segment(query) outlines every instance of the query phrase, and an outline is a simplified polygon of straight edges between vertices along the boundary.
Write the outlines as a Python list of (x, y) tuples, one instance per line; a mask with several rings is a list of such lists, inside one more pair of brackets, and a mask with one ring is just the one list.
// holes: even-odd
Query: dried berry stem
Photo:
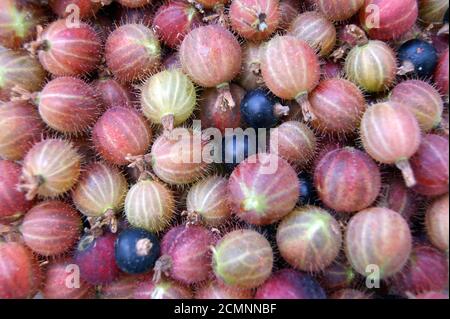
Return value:
[(163, 273), (165, 276), (169, 276), (169, 273), (172, 267), (172, 259), (170, 256), (166, 255), (162, 255), (156, 262), (154, 268), (153, 282), (157, 283), (161, 280)]
[(359, 27), (353, 24), (352, 25), (348, 25), (345, 27), (345, 31), (347, 35), (351, 38), (351, 41), (347, 41), (350, 45), (353, 41), (357, 46), (362, 46), (367, 45), (369, 41), (367, 36), (365, 32)]
[(412, 187), (416, 185), (416, 180), (413, 173), (412, 169), (408, 160), (401, 160), (395, 163), (397, 167), (402, 173), (405, 183), (407, 187)]
[(20, 181), (18, 186), (18, 190), (22, 192), (25, 192), (26, 194), (25, 198), (28, 200), (33, 200), (37, 195), (39, 187), (44, 184), (45, 181), (44, 181), (43, 177), (39, 175), (37, 176), (31, 174), (26, 170), (24, 170), (24, 174), (21, 176)]
[(404, 61), (402, 65), (398, 68), (397, 73), (397, 75), (402, 75), (400, 76), (406, 75), (410, 73), (415, 71), (415, 67), (413, 63), (412, 62), (407, 60), (408, 61)]
[(301, 106), (303, 117), (306, 123), (316, 119), (316, 117), (311, 111), (311, 106), (308, 97), (308, 93), (306, 92), (302, 92), (295, 97), (295, 99), (300, 106)]
[(217, 108), (224, 112), (235, 107), (235, 102), (233, 98), (231, 93), (229, 84), (228, 83), (224, 83), (217, 86), (217, 89), (219, 93), (215, 104), (215, 108)]
[(289, 106), (283, 105), (279, 103), (276, 103), (273, 108), (274, 108), (274, 115), (278, 118), (286, 116), (290, 115), (289, 114), (290, 110)]

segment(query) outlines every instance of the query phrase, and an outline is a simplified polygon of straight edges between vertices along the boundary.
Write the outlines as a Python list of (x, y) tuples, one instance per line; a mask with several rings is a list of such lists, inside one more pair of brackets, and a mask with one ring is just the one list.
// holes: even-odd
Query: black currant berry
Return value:
[(160, 246), (156, 237), (152, 234), (142, 229), (135, 228), (131, 229), (127, 229), (121, 232), (116, 240), (115, 249), (115, 256), (118, 267), (123, 271), (130, 274), (140, 274), (151, 270), (160, 254)]
[(231, 171), (241, 162), (249, 156), (256, 153), (258, 148), (257, 139), (256, 135), (255, 137), (243, 134), (234, 134), (230, 136), (225, 136), (222, 141), (222, 161), (227, 171)]
[(298, 175), (299, 179), (299, 183), (300, 195), (298, 200), (298, 204), (302, 206), (305, 205), (315, 205), (317, 199), (315, 189), (312, 181), (308, 174), (304, 173), (301, 173)]
[(416, 75), (421, 78), (431, 77), (433, 74), (438, 61), (438, 56), (436, 50), (432, 45), (427, 42), (418, 39), (414, 39), (404, 43), (398, 50), (398, 57), (404, 74), (411, 73)]
[(288, 109), (286, 109), (279, 104), (275, 98), (265, 91), (261, 89), (255, 89), (247, 93), (242, 100), (240, 109), (241, 111), (241, 115), (245, 122), (251, 127), (255, 129), (262, 128), (270, 128), (275, 126), (278, 121), (278, 117), (282, 115), (287, 115)]

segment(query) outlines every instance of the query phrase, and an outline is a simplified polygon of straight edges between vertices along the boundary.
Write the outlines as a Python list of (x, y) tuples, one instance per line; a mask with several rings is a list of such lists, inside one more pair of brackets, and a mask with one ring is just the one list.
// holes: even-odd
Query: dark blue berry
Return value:
[(278, 121), (278, 119), (274, 111), (274, 106), (277, 102), (275, 98), (265, 91), (261, 89), (254, 89), (256, 90), (249, 91), (244, 97), (241, 102), (240, 111), (241, 109), (241, 115), (244, 121), (251, 127), (255, 129), (262, 128), (270, 128), (276, 125)]
[(302, 206), (305, 205), (313, 205), (316, 203), (317, 197), (313, 183), (311, 179), (308, 174), (303, 173), (298, 174), (299, 180), (299, 185), (300, 195), (298, 200), (298, 204)]
[(427, 42), (418, 39), (414, 39), (404, 43), (398, 50), (398, 57), (402, 66), (408, 63), (412, 63), (414, 67), (413, 75), (414, 74), (421, 78), (427, 78), (432, 76), (438, 61), (438, 57), (436, 49), (432, 45)]
[(134, 228), (132, 229), (127, 229), (121, 232), (118, 237), (115, 244), (115, 255), (117, 266), (123, 271), (130, 274), (141, 274), (150, 271), (153, 267), (160, 253), (160, 246), (156, 237), (152, 234), (143, 229)]
[(226, 170), (231, 171), (241, 162), (249, 156), (256, 153), (257, 149), (257, 137), (249, 137), (248, 135), (236, 133), (232, 135), (227, 135), (223, 138), (222, 143), (222, 163), (224, 163)]

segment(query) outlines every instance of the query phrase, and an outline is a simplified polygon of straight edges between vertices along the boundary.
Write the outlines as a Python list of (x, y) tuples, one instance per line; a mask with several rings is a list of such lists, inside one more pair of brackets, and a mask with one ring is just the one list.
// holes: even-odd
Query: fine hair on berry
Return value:
[(427, 209), (425, 217), (425, 223), (428, 237), (433, 245), (443, 251), (448, 251), (449, 249), (449, 195), (447, 194), (437, 198), (431, 203)]
[(348, 19), (358, 12), (364, 4), (365, 0), (313, 0), (315, 7), (326, 16), (329, 20), (334, 21), (343, 21)]
[(438, 91), (431, 85), (426, 82), (418, 80), (407, 80), (396, 85), (390, 93), (390, 100), (407, 105), (412, 111), (416, 117), (422, 130), (427, 132), (437, 127), (441, 123), (443, 110), (443, 101)]
[(200, 226), (185, 225), (181, 225), (171, 229), (164, 236), (161, 243), (161, 256), (154, 271), (163, 271), (168, 274), (171, 278), (188, 285), (202, 282), (211, 277), (212, 272), (211, 263), (211, 248), (214, 244), (215, 240), (213, 233), (204, 227)]

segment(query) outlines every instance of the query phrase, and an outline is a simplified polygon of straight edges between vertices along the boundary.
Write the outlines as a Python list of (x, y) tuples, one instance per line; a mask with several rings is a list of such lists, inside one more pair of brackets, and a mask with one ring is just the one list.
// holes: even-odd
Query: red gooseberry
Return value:
[(378, 278), (383, 279), (390, 277), (400, 271), (406, 264), (410, 255), (412, 247), (412, 236), (408, 225), (405, 219), (398, 213), (386, 208), (369, 208), (358, 213), (348, 222), (345, 238), (345, 249), (346, 255), (353, 268), (363, 276), (367, 276), (376, 272)]
[(44, 126), (35, 108), (30, 104), (24, 101), (16, 101), (14, 102), (7, 102), (0, 105), (0, 157), (5, 159), (14, 160), (19, 160), (23, 158), (28, 150), (32, 147), (33, 143), (39, 140), (43, 132)]
[(74, 76), (86, 74), (94, 70), (98, 65), (100, 61), (102, 50), (101, 42), (96, 32), (91, 26), (84, 22), (80, 22), (79, 26), (75, 28), (67, 24), (66, 19), (60, 19), (47, 26), (44, 30), (40, 30), (36, 41), (29, 44), (28, 48), (32, 53), (37, 52), (39, 60), (44, 68), (51, 73), (57, 76), (69, 75)]
[(384, 102), (376, 104), (370, 106), (364, 114), (361, 122), (360, 133), (361, 138), (364, 148), (369, 155), (376, 160), (382, 163), (389, 164), (394, 164), (401, 170), (407, 186), (412, 188), (416, 183), (413, 172), (409, 163), (409, 158), (416, 153), (420, 146), (421, 136), (420, 128), (417, 120), (414, 115), (407, 106), (394, 102)]
[(63, 194), (71, 189), (76, 183), (80, 174), (80, 156), (69, 141), (56, 138), (44, 140), (36, 144), (29, 150), (24, 159), (20, 187), (21, 190), (27, 193), (26, 198), (30, 200), (37, 195), (44, 197), (55, 197)]
[(381, 186), (381, 176), (377, 165), (366, 153), (351, 147), (344, 147), (346, 148), (337, 149), (330, 152), (322, 158), (315, 168), (314, 177), (314, 183), (320, 197), (324, 204), (336, 211), (350, 213), (359, 211), (370, 206), (378, 196)]
[(65, 259), (53, 261), (46, 267), (45, 275), (45, 279), (43, 283), (43, 289), (41, 290), (42, 294), (45, 299), (89, 299), (94, 297), (95, 293), (94, 287), (82, 279), (78, 280), (75, 275), (77, 270), (74, 266), (74, 261), (70, 259)]
[(114, 30), (108, 37), (105, 46), (105, 58), (108, 67), (119, 82), (131, 82), (139, 80), (152, 73), (160, 65), (161, 49), (158, 39), (152, 30), (144, 25), (139, 23), (129, 23), (121, 26)]
[(423, 136), (418, 150), (410, 160), (411, 166), (417, 183), (414, 188), (415, 191), (423, 195), (430, 196), (437, 196), (442, 195), (448, 192), (449, 182), (449, 142), (448, 137), (446, 137), (434, 134), (428, 134)]
[(150, 147), (152, 135), (149, 125), (143, 117), (134, 109), (121, 106), (117, 106), (109, 109), (99, 118), (92, 131), (92, 136), (94, 145), (98, 153), (107, 161), (113, 164), (120, 165), (124, 165), (130, 162), (129, 157), (144, 155)]
[(261, 67), (262, 76), (266, 85), (270, 91), (280, 98), (290, 100), (295, 99), (302, 107), (303, 115), (306, 121), (313, 119), (312, 115), (309, 111), (309, 107), (308, 94), (319, 84), (320, 74), (320, 70), (319, 61), (313, 49), (304, 41), (292, 36), (274, 36), (267, 44), (263, 52)]
[(82, 223), (81, 222), (80, 214), (73, 209), (67, 204), (63, 202), (54, 200), (41, 203), (33, 207), (26, 215), (19, 228), (24, 240), (25, 244), (38, 254), (45, 256), (53, 256), (60, 255), (70, 250), (78, 240), (80, 235)]
[[(299, 183), (297, 174), (293, 168), (283, 159), (274, 154), (261, 153), (250, 156), (236, 167), (230, 177), (228, 186), (229, 192), (229, 199), (232, 211), (240, 218), (245, 221), (257, 225), (267, 225), (279, 220), (292, 211), (298, 199), (299, 193)], [(267, 172), (269, 166), (272, 168)]]
[(162, 5), (155, 14), (153, 22), (153, 28), (158, 36), (160, 37), (161, 41), (170, 47), (175, 48), (180, 45), (187, 33), (191, 30), (201, 25), (202, 23), (200, 14), (192, 4), (186, 1), (175, 0)]
[[(418, 16), (418, 5), (416, 0), (398, 0), (394, 1), (386, 0), (366, 0), (360, 11), (360, 22), (362, 26), (368, 33), (371, 38), (386, 41), (396, 39), (408, 32), (414, 25)], [(374, 23), (374, 16), (376, 13), (376, 23)]]
[(20, 243), (14, 242), (6, 242), (0, 241), (0, 260), (2, 261), (0, 264), (0, 299), (22, 299), (34, 297), (40, 287), (42, 279), (40, 268), (36, 259), (30, 250)]
[(318, 55), (323, 57), (329, 55), (335, 47), (336, 41), (336, 30), (332, 22), (329, 21), (326, 17), (319, 13), (311, 11), (312, 12), (306, 12), (299, 15), (293, 20), (288, 31), (288, 34), (305, 41), (315, 50), (317, 51)]
[(280, 20), (279, 0), (233, 0), (230, 6), (229, 15), (232, 28), (241, 36), (246, 39), (252, 41), (259, 41), (267, 39), (277, 28)]

